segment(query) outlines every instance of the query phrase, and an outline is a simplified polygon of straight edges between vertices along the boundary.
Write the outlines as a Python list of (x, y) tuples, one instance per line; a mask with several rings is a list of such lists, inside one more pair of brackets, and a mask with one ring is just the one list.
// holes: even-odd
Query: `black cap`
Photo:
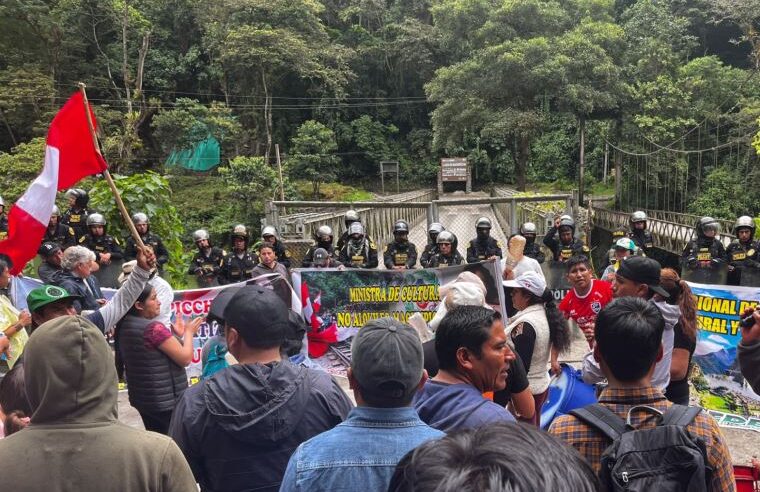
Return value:
[(61, 250), (61, 246), (59, 244), (52, 242), (44, 242), (38, 250), (38, 254), (44, 258), (47, 258)]
[(616, 273), (621, 276), (631, 281), (647, 285), (650, 289), (666, 298), (670, 297), (667, 291), (660, 286), (661, 265), (653, 259), (639, 256), (629, 257), (622, 261)]
[(240, 287), (228, 287), (221, 290), (212, 301), (208, 313), (208, 315), (213, 317), (222, 322), (224, 322), (224, 312), (231, 299), (240, 289)]
[(223, 312), (223, 317), (226, 326), (235, 328), (247, 344), (254, 347), (270, 347), (277, 344), (282, 344), (290, 328), (289, 323), (288, 308), (277, 294), (272, 290), (258, 285), (247, 285), (242, 287), (232, 296)]

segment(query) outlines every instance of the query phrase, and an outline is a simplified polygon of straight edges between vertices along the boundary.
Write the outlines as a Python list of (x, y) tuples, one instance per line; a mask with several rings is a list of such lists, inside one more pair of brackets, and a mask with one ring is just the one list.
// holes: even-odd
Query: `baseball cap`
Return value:
[(47, 258), (61, 250), (61, 246), (56, 243), (52, 242), (44, 242), (38, 250), (38, 254), (44, 258)]
[(621, 238), (616, 241), (614, 245), (614, 249), (623, 249), (633, 251), (635, 251), (636, 247), (634, 242), (629, 238)]
[(212, 301), (208, 313), (208, 315), (224, 322), (224, 312), (232, 297), (239, 291), (241, 287), (228, 287), (221, 290)]
[(422, 344), (415, 330), (410, 326), (392, 318), (374, 319), (361, 328), (353, 341), (351, 351), (351, 366), (353, 375), (361, 387), (362, 391), (375, 397), (394, 400), (404, 400), (416, 391), (423, 373), (423, 351)]
[(621, 276), (631, 281), (647, 285), (650, 289), (666, 298), (670, 297), (667, 291), (660, 286), (660, 278), (661, 268), (658, 262), (653, 259), (639, 256), (629, 257), (622, 261), (616, 273)]
[(273, 290), (257, 285), (247, 285), (240, 288), (229, 300), (223, 312), (223, 318), (227, 327), (234, 327), (243, 338), (247, 345), (255, 347), (270, 347), (284, 341), (290, 327), (288, 309), (282, 300)]
[(503, 286), (510, 288), (522, 288), (527, 290), (533, 294), (540, 297), (542, 296), (546, 288), (546, 283), (545, 279), (533, 271), (526, 271), (518, 276), (518, 277), (512, 280), (503, 281)]
[(81, 298), (81, 296), (69, 294), (70, 293), (61, 287), (50, 285), (44, 285), (31, 290), (27, 296), (27, 306), (30, 312), (34, 312), (43, 307), (54, 302), (69, 299), (73, 300)]

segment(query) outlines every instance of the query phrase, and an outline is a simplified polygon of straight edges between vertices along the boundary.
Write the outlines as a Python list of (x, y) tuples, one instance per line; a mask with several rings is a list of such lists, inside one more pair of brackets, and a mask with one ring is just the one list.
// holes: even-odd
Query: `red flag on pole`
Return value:
[[(13, 262), (12, 274), (19, 274), (28, 262), (36, 255), (52, 213), (57, 191), (62, 190), (71, 186), (87, 176), (100, 173), (107, 169), (107, 165), (103, 158), (96, 150), (89, 128), (82, 94), (78, 91), (70, 98), (53, 119), (47, 136), (44, 167), (41, 174), (34, 180), (21, 198), (14, 204), (9, 213), (8, 237), (0, 243), (0, 253), (7, 255)], [(95, 118), (91, 108), (89, 109), (95, 126)]]

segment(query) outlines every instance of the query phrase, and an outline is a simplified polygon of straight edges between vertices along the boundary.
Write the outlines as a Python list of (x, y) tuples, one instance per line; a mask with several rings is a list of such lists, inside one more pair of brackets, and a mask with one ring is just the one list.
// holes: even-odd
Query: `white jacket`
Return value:
[(548, 365), (550, 358), (550, 348), (551, 344), (549, 327), (543, 304), (534, 304), (519, 312), (511, 319), (509, 324), (505, 329), (509, 346), (514, 350), (514, 346), (512, 342), (511, 333), (520, 323), (527, 322), (532, 326), (535, 332), (535, 343), (529, 370), (527, 375), (531, 393), (535, 395), (540, 394), (547, 390), (550, 383), (550, 377), (548, 371)]

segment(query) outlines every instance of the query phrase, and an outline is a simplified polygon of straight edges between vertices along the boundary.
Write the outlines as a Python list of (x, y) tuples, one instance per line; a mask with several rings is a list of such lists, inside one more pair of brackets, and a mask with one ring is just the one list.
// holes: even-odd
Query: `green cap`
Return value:
[(30, 312), (34, 312), (43, 307), (51, 303), (67, 299), (77, 299), (81, 296), (68, 294), (70, 293), (63, 288), (51, 285), (44, 285), (34, 289), (27, 295), (27, 306)]

